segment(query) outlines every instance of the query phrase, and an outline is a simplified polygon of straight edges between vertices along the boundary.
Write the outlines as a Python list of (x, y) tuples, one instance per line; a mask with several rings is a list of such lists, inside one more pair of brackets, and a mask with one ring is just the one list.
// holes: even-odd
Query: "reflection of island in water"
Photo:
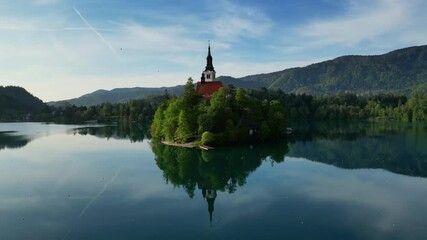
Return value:
[(271, 161), (272, 164), (282, 162), (288, 150), (287, 143), (273, 144), (261, 146), (244, 146), (221, 148), (215, 150), (205, 151), (167, 146), (154, 141), (152, 143), (152, 149), (155, 154), (157, 166), (163, 171), (163, 175), (167, 183), (170, 183), (177, 187), (182, 187), (188, 194), (190, 198), (194, 197), (196, 187), (201, 190), (203, 196), (207, 202), (210, 221), (212, 222), (212, 214), (214, 210), (214, 202), (217, 196), (217, 191), (232, 193), (245, 184), (248, 176), (253, 172), (265, 161)]
[(96, 126), (84, 126), (70, 130), (68, 133), (75, 134), (96, 136), (100, 138), (104, 138), (111, 139), (109, 138), (118, 139), (129, 139), (133, 142), (142, 142), (145, 138), (149, 137), (148, 132), (149, 126), (147, 125), (138, 124), (126, 122), (120, 122), (116, 125)]
[(315, 123), (305, 123), (300, 125), (296, 125), (296, 129), (290, 140), (290, 156), (305, 158), (314, 161), (333, 165), (341, 168), (350, 169), (384, 169), (396, 173), (411, 176), (427, 177), (427, 125), (423, 124), (388, 122), (355, 122), (351, 123), (345, 122), (319, 122)]
[(32, 139), (26, 136), (22, 135), (14, 135), (14, 132), (0, 132), (0, 150), (7, 149), (15, 149), (25, 147)]
[(305, 123), (300, 126), (295, 125), (294, 132), (289, 138), (289, 144), (268, 144), (256, 146), (252, 149), (245, 147), (235, 147), (219, 148), (212, 151), (202, 151), (172, 147), (159, 144), (153, 142), (152, 149), (156, 156), (157, 165), (163, 172), (166, 182), (185, 189), (189, 196), (193, 198), (196, 188), (200, 189), (208, 204), (208, 210), (211, 215), (214, 210), (214, 202), (217, 196), (217, 191), (233, 193), (239, 187), (244, 185), (248, 176), (253, 172), (266, 160), (272, 163), (284, 161), (284, 155), (298, 157), (347, 169), (383, 169), (395, 173), (411, 176), (427, 177), (427, 129), (426, 125), (387, 122), (377, 123), (360, 122), (356, 123), (330, 123)]

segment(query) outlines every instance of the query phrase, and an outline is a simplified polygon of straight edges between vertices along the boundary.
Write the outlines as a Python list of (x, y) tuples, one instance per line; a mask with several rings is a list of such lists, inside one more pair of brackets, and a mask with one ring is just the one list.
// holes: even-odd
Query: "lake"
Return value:
[(423, 124), (399, 123), (340, 123), (293, 123), (293, 132), (286, 141), (260, 145), (259, 144), (217, 148), (209, 151), (175, 148), (152, 142), (146, 138), (145, 128), (133, 125), (103, 126), (87, 126), (32, 123), (0, 123), (0, 239), (298, 239), (427, 239), (427, 126)]

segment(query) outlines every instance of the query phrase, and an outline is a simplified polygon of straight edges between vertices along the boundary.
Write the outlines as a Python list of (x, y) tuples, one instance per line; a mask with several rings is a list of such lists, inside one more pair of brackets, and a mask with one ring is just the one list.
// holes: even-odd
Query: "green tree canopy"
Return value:
[[(184, 143), (190, 140), (201, 140), (202, 143), (209, 143), (213, 145), (219, 145), (239, 142), (256, 141), (268, 141), (283, 138), (286, 131), (287, 116), (284, 108), (279, 101), (273, 101), (263, 105), (261, 100), (249, 95), (244, 89), (225, 88), (221, 88), (211, 96), (210, 100), (203, 99), (195, 94), (194, 87), (190, 78), (185, 86), (184, 95), (178, 98), (167, 100), (156, 111), (152, 127), (152, 135), (157, 138), (175, 142)], [(162, 128), (161, 132), (158, 128)]]

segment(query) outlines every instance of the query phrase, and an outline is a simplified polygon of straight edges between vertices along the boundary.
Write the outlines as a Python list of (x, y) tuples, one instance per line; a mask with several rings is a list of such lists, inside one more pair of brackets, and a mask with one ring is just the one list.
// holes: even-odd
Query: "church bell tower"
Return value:
[(209, 41), (208, 48), (208, 52), (207, 61), (205, 69), (202, 73), (200, 82), (197, 82), (195, 91), (197, 95), (199, 95), (203, 96), (203, 99), (209, 101), (212, 95), (213, 94), (219, 90), (219, 89), (224, 87), (221, 81), (216, 79), (215, 77), (216, 73), (213, 66), (213, 61), (211, 53), (210, 45)]
[(213, 59), (211, 55), (210, 42), (209, 42), (208, 46), (208, 50), (207, 63), (205, 69), (202, 74), (201, 81), (204, 82), (211, 82), (215, 80), (215, 75), (216, 73), (213, 66)]

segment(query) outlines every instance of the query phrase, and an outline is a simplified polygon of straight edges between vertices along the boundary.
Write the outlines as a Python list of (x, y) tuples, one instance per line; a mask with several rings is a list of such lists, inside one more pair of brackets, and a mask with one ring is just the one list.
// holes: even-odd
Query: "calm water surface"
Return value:
[(427, 129), (425, 125), (382, 123), (363, 123), (341, 124), (335, 123), (299, 124), (287, 142), (264, 145), (249, 145), (216, 149), (212, 151), (200, 151), (167, 147), (147, 140), (141, 127), (120, 125), (115, 127), (62, 125), (29, 123), (1, 123), (0, 128), (0, 239), (297, 239), (427, 239)]

